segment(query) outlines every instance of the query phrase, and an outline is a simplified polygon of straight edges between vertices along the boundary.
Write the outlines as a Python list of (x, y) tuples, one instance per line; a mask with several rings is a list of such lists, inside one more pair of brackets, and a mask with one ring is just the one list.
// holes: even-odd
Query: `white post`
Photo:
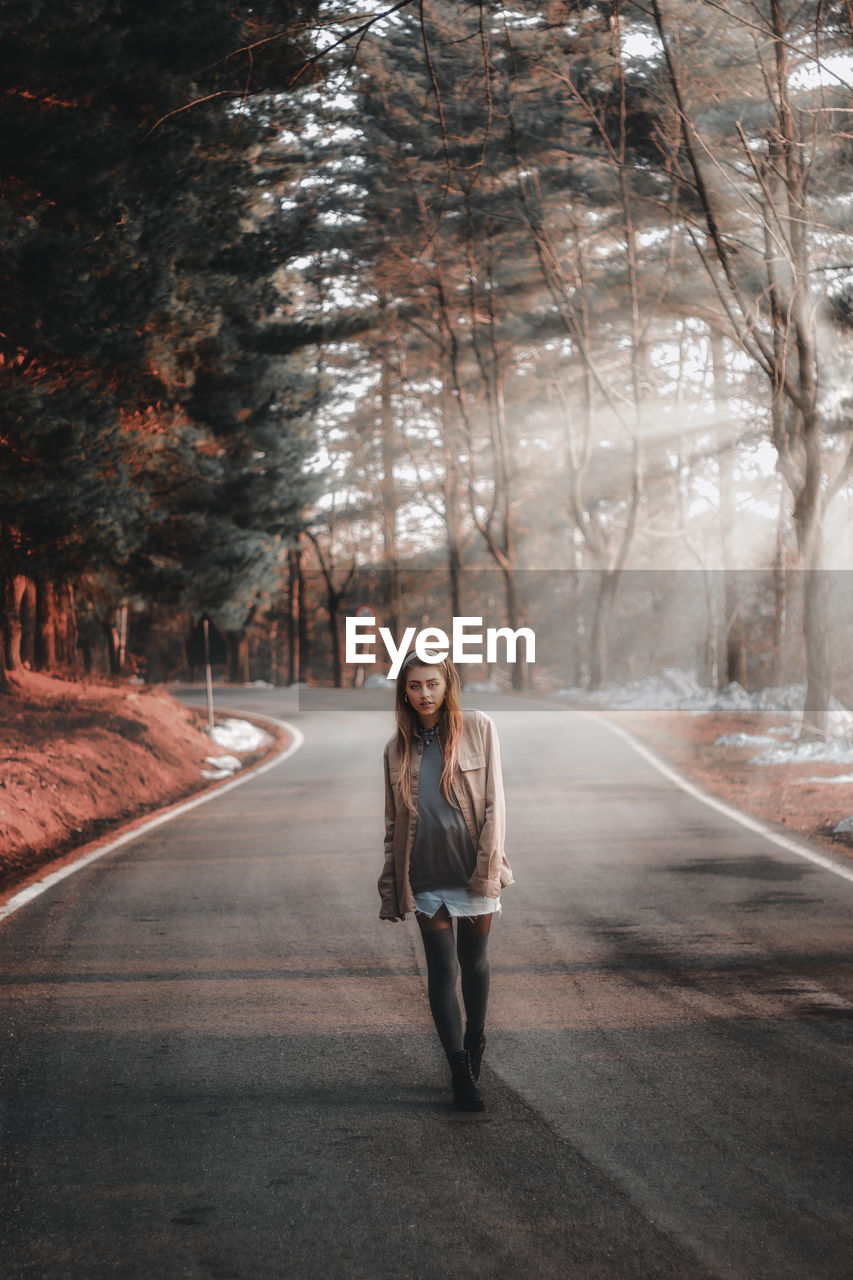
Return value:
[(209, 627), (209, 620), (205, 617), (203, 621), (207, 699), (208, 717), (208, 730), (212, 734), (214, 723), (213, 695), (210, 656)]

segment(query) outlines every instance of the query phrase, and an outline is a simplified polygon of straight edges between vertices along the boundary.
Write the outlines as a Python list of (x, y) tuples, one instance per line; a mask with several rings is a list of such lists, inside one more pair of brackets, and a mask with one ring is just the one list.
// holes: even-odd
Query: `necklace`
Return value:
[(422, 726), (417, 730), (425, 746), (429, 745), (436, 739), (437, 733), (437, 727), (427, 728)]

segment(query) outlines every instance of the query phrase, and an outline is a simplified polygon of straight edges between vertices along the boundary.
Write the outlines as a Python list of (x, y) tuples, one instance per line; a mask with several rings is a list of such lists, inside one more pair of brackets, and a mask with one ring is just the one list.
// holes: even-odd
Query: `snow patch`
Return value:
[(773, 686), (757, 691), (751, 696), (753, 709), (758, 710), (782, 713), (788, 712), (797, 713), (801, 711), (805, 696), (806, 688), (805, 684), (790, 684), (785, 686)]
[(217, 781), (230, 777), (242, 768), (242, 761), (236, 753), (245, 754), (253, 753), (273, 740), (269, 734), (248, 721), (232, 718), (226, 718), (215, 724), (209, 735), (218, 746), (227, 749), (225, 753), (215, 756), (206, 756), (206, 763), (212, 768), (200, 770), (206, 780)]
[(213, 767), (207, 770), (203, 769), (201, 771), (203, 777), (208, 780), (218, 780), (231, 776), (242, 767), (242, 763), (238, 757), (230, 754), (225, 754), (218, 756), (206, 756), (206, 762)]
[[(806, 692), (804, 683), (766, 688), (750, 693), (735, 681), (718, 691), (700, 685), (694, 673), (675, 668), (666, 668), (657, 675), (645, 677), (622, 685), (607, 685), (598, 690), (592, 691), (577, 687), (564, 688), (556, 691), (555, 696), (582, 705), (610, 707), (616, 709), (683, 710), (701, 713), (735, 711), (761, 711), (779, 714), (792, 713), (801, 714)], [(832, 737), (853, 737), (853, 713), (833, 696), (829, 704), (828, 731)], [(790, 732), (783, 727), (770, 731), (780, 735)]]
[(839, 775), (813, 775), (799, 780), (802, 783), (839, 783), (846, 784), (853, 783), (853, 774), (843, 774)]
[(754, 735), (746, 733), (736, 733), (718, 736), (713, 745), (720, 746), (746, 747), (769, 746), (778, 746), (778, 739), (769, 735)]
[(853, 738), (853, 712), (840, 703), (835, 697), (831, 696), (829, 702), (828, 731), (831, 736)]
[(210, 733), (212, 740), (219, 746), (234, 752), (245, 753), (255, 751), (272, 741), (270, 735), (256, 726), (244, 720), (227, 718), (215, 724)]
[[(719, 692), (699, 685), (694, 673), (668, 667), (660, 673), (621, 686), (610, 685), (596, 691), (575, 688), (561, 689), (554, 695), (581, 706), (634, 710), (679, 710), (697, 713), (741, 711), (801, 715), (806, 692), (804, 683), (770, 687), (750, 693), (734, 681)], [(739, 747), (760, 746), (767, 748), (749, 762), (762, 765), (814, 762), (841, 764), (853, 763), (853, 712), (831, 696), (827, 724), (827, 741), (796, 742), (798, 729), (795, 725), (774, 727), (765, 735), (732, 734), (719, 737), (714, 745)], [(782, 738), (790, 739), (785, 744), (776, 740)]]
[(657, 675), (649, 676), (621, 685), (608, 685), (599, 690), (590, 691), (575, 687), (558, 690), (556, 696), (584, 705), (629, 709), (668, 710), (683, 710), (701, 713), (716, 711), (751, 711), (756, 709), (756, 694), (749, 694), (738, 682), (732, 682), (719, 692), (700, 685), (694, 673), (677, 668), (666, 668)]
[(814, 762), (837, 764), (853, 764), (853, 744), (836, 741), (808, 741), (806, 742), (795, 742), (785, 745), (777, 745), (762, 752), (749, 762), (762, 765)]
[(558, 690), (555, 696), (585, 705), (632, 709), (693, 709), (693, 704), (702, 698), (703, 691), (693, 673), (688, 673), (676, 668), (667, 668), (658, 675), (644, 677), (621, 686), (607, 685), (598, 690), (590, 691), (576, 687)]
[(738, 682), (732, 681), (721, 691), (714, 700), (713, 711), (748, 711), (753, 709), (752, 697)]

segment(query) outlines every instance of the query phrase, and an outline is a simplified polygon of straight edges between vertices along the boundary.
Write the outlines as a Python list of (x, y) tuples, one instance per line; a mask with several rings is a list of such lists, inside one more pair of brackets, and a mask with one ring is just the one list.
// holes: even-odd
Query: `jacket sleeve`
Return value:
[(396, 819), (396, 804), (390, 778), (388, 751), (386, 746), (383, 763), (385, 794), (384, 818), (385, 822), (384, 853), (384, 863), (378, 883), (378, 888), (381, 900), (380, 919), (396, 919), (401, 917), (398, 901), (394, 847), (394, 838)]
[(484, 820), (477, 847), (477, 858), (474, 874), (469, 881), (469, 887), (475, 892), (488, 897), (500, 897), (500, 887), (515, 883), (504, 851), (505, 833), (505, 803), (499, 741), (496, 728), (490, 717), (485, 726), (486, 786)]

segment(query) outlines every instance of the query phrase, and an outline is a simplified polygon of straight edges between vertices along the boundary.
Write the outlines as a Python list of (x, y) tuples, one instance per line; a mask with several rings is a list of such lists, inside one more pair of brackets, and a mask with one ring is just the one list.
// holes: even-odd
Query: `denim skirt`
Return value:
[(436, 889), (423, 891), (414, 894), (415, 910), (432, 918), (443, 904), (451, 917), (470, 917), (492, 913), (500, 914), (501, 908), (500, 899), (476, 894), (466, 886)]

